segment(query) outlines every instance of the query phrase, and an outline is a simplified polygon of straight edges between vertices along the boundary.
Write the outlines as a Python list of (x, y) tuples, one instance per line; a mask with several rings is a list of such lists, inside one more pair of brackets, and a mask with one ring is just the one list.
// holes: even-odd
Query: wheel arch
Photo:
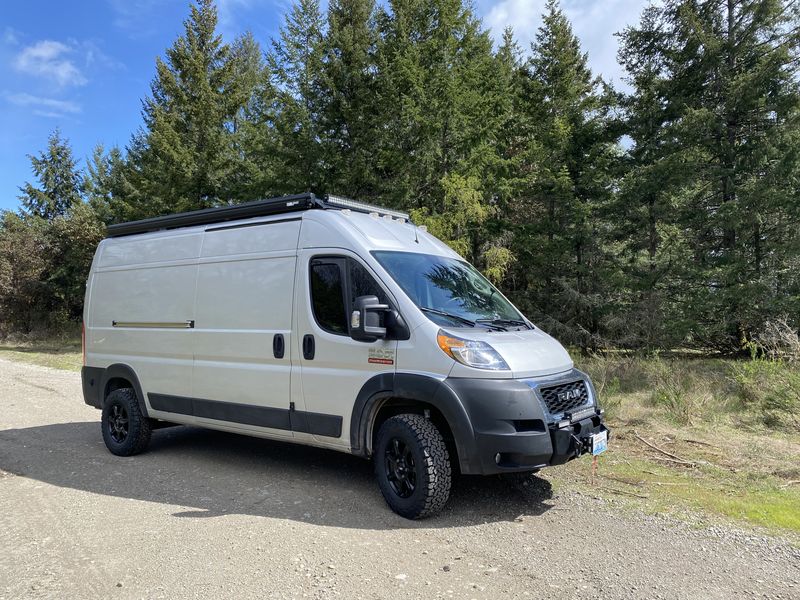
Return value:
[(134, 389), (139, 407), (144, 417), (149, 417), (147, 408), (141, 386), (137, 377), (134, 371), (130, 366), (120, 363), (116, 363), (111, 365), (104, 370), (101, 382), (101, 407), (110, 393), (117, 389), (125, 387), (130, 387)]
[(431, 419), (451, 445), (462, 471), (470, 472), (475, 436), (469, 417), (461, 401), (451, 388), (438, 379), (429, 375), (406, 373), (376, 375), (365, 383), (356, 400), (351, 419), (351, 450), (354, 454), (367, 458), (371, 456), (374, 438), (381, 423), (393, 415), (408, 412), (424, 413), (426, 409), (430, 411)]

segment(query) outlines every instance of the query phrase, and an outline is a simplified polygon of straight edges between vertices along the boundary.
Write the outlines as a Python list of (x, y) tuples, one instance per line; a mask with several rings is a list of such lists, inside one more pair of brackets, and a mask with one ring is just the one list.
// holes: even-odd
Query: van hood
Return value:
[(511, 369), (513, 378), (535, 377), (555, 374), (572, 369), (574, 364), (565, 348), (556, 340), (538, 328), (529, 330), (513, 331), (506, 332), (475, 328), (467, 330), (463, 329), (453, 330), (452, 334), (463, 338), (486, 342), (492, 346), (503, 358)]

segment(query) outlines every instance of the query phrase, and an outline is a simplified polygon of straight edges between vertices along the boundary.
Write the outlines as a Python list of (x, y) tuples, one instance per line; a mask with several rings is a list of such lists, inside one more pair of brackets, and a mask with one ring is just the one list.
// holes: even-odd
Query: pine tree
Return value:
[(323, 104), (322, 77), (324, 54), (324, 21), (318, 0), (299, 0), (286, 16), (278, 38), (272, 41), (272, 47), (266, 58), (274, 99), (274, 118), (275, 138), (277, 143), (275, 167), (276, 191), (283, 193), (295, 193), (303, 191), (324, 192), (324, 177), (323, 170), (320, 121)]
[[(381, 11), (378, 16), (381, 37), (377, 53), (379, 106), (385, 120), (379, 131), (379, 175), (385, 183), (380, 195), (386, 203), (410, 209), (418, 221), (428, 224), (468, 258), (485, 266), (489, 258), (495, 259), (493, 275), (504, 272), (506, 253), (489, 253), (487, 224), (494, 211), (494, 194), (484, 186), (485, 175), (495, 160), (493, 147), (504, 116), (496, 114), (497, 66), (490, 39), (468, 5), (461, 0), (397, 0), (390, 3), (391, 12)], [(457, 214), (459, 218), (448, 222), (448, 217)]]
[(88, 204), (100, 220), (109, 224), (116, 221), (122, 221), (126, 219), (127, 206), (125, 200), (131, 193), (130, 187), (125, 177), (127, 167), (124, 156), (118, 147), (112, 147), (107, 153), (101, 143), (97, 144), (94, 149), (90, 158), (87, 163), (83, 180), (82, 192)]
[(29, 215), (50, 221), (67, 213), (70, 207), (81, 200), (81, 176), (68, 141), (61, 137), (60, 131), (57, 129), (48, 137), (48, 149), (37, 156), (29, 155), (33, 171), (39, 182), (39, 188), (28, 182), (19, 190), (23, 193), (19, 197), (24, 211)]
[(184, 24), (184, 32), (167, 51), (165, 60), (158, 58), (156, 64), (157, 75), (151, 85), (151, 96), (144, 101), (143, 115), (145, 126), (132, 140), (128, 150), (129, 159), (133, 164), (129, 176), (136, 190), (131, 200), (141, 212), (149, 215), (203, 208), (233, 201), (231, 187), (239, 171), (240, 155), (234, 151), (232, 131), (236, 129), (236, 120), (249, 100), (256, 78), (253, 56), (257, 49), (251, 39), (238, 40), (233, 47), (224, 43), (216, 32), (217, 12), (212, 0), (197, 0)]
[(599, 335), (606, 305), (603, 300), (603, 233), (598, 213), (609, 200), (617, 154), (613, 131), (609, 125), (609, 112), (613, 104), (613, 95), (591, 72), (579, 42), (556, 0), (549, 0), (542, 24), (532, 45), (532, 54), (526, 65), (525, 96), (525, 118), (531, 133), (531, 152), (522, 168), (530, 172), (529, 187), (523, 191), (519, 209), (526, 212), (527, 219), (518, 232), (517, 244), (523, 256), (521, 264), (529, 272), (527, 304), (533, 312), (541, 311), (541, 318), (548, 327), (571, 341), (585, 345), (597, 345), (602, 341)]
[(685, 292), (681, 307), (692, 327), (690, 342), (727, 351), (736, 348), (768, 319), (787, 309), (797, 311), (797, 305), (787, 301), (798, 288), (798, 279), (787, 271), (797, 244), (796, 181), (798, 169), (796, 149), (800, 100), (798, 84), (798, 6), (779, 0), (727, 0), (723, 2), (688, 2), (672, 0), (651, 11), (650, 18), (624, 34), (632, 53), (631, 62), (656, 64), (661, 82), (658, 96), (664, 115), (661, 138), (671, 140), (670, 157), (681, 157), (677, 188), (670, 193), (670, 201), (680, 208), (675, 225), (689, 234), (692, 264), (681, 276)]
[(375, 7), (374, 0), (332, 0), (328, 8), (328, 28), (323, 42), (324, 60), (322, 67), (322, 84), (324, 92), (320, 120), (320, 126), (326, 172), (326, 191), (369, 200), (375, 199), (378, 184), (376, 180), (376, 162), (378, 129), (382, 119), (376, 99), (376, 49), (378, 34), (373, 16)]

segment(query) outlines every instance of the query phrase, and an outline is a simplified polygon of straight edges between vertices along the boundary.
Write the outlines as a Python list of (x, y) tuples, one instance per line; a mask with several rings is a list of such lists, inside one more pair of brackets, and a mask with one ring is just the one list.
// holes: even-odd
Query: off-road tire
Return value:
[[(135, 391), (130, 388), (120, 388), (111, 392), (106, 399), (103, 406), (101, 420), (101, 427), (103, 439), (109, 451), (118, 456), (131, 456), (141, 452), (148, 446), (151, 436), (151, 421), (142, 414), (137, 399)], [(113, 430), (112, 423), (115, 412), (119, 414), (122, 410), (127, 419), (127, 433), (123, 436)]]
[[(448, 451), (442, 435), (432, 422), (423, 416), (415, 414), (402, 414), (387, 419), (379, 429), (376, 439), (374, 455), (375, 471), (379, 486), (386, 501), (393, 511), (407, 519), (418, 519), (430, 516), (441, 510), (449, 498), (452, 476), (452, 471)], [(391, 467), (387, 465), (387, 449), (395, 439), (406, 446), (409, 454), (414, 458), (415, 487), (408, 497), (403, 497), (397, 492), (389, 478), (389, 471)]]

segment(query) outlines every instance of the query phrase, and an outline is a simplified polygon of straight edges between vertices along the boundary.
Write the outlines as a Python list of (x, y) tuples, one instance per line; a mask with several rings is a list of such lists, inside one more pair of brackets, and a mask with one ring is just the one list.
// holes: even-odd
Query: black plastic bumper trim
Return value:
[(149, 393), (148, 397), (151, 407), (155, 410), (241, 424), (306, 433), (328, 437), (340, 438), (342, 429), (342, 416), (259, 406), (237, 403), (153, 393)]

